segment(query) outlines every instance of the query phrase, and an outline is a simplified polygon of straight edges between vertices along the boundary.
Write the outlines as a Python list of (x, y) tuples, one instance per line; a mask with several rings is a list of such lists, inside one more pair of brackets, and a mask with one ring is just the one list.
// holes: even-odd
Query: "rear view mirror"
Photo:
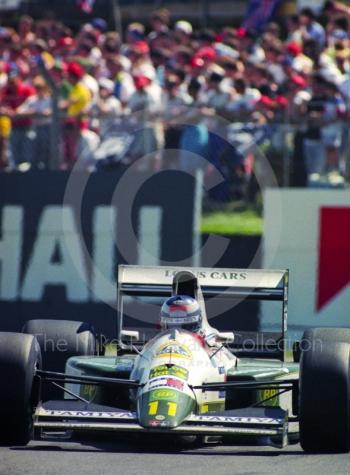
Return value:
[(134, 339), (136, 341), (140, 339), (139, 331), (126, 330), (122, 330), (121, 333), (121, 338), (126, 337), (131, 341)]
[(234, 340), (234, 333), (232, 332), (219, 332), (216, 337), (217, 339), (217, 340), (228, 343), (232, 343)]
[(215, 346), (216, 342), (227, 343), (232, 343), (234, 340), (234, 333), (232, 332), (214, 332), (210, 334), (205, 338), (206, 343), (210, 346)]

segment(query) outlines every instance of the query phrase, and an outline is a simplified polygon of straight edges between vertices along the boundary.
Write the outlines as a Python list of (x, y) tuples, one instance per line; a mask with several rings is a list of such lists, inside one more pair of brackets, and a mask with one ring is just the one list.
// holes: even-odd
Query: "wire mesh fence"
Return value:
[[(20, 116), (12, 117), (12, 122), (5, 116), (0, 117), (1, 145), (0, 156), (3, 170), (56, 169), (70, 169), (74, 166), (84, 170), (95, 171), (124, 167), (136, 162), (140, 170), (156, 172), (168, 166), (187, 172), (199, 167), (207, 177), (216, 169), (222, 177), (222, 183), (211, 192), (211, 198), (220, 202), (242, 199), (255, 201), (258, 190), (255, 176), (262, 166), (262, 158), (268, 162), (274, 172), (278, 186), (344, 187), (349, 180), (350, 168), (350, 129), (346, 120), (339, 120), (316, 127), (309, 121), (292, 122), (286, 117), (280, 116), (278, 121), (268, 121), (257, 112), (248, 118), (236, 116), (235, 121), (205, 115), (197, 116), (190, 122), (188, 116), (193, 114), (195, 108), (187, 108), (186, 119), (178, 117), (176, 121), (169, 120), (169, 114), (150, 114), (143, 111), (128, 115), (109, 117), (92, 113), (80, 120), (70, 120), (58, 115), (55, 122), (51, 117), (36, 116), (31, 118)], [(53, 156), (53, 145), (57, 146), (57, 156)]]

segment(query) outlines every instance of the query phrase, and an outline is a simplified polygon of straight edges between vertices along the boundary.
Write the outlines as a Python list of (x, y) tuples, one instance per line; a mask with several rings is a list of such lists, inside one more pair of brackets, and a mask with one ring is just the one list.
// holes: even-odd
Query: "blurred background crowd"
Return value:
[(196, 28), (186, 19), (174, 21), (166, 8), (155, 10), (146, 21), (126, 24), (123, 33), (110, 30), (105, 19), (95, 17), (74, 30), (51, 18), (35, 20), (26, 14), (14, 25), (1, 24), (0, 29), (0, 171), (39, 169), (70, 169), (74, 166), (91, 171), (135, 163), (140, 170), (156, 170), (170, 166), (192, 172), (201, 169), (206, 173), (216, 166), (226, 178), (228, 185), (214, 199), (222, 200), (243, 196), (261, 151), (268, 158), (281, 185), (343, 187), (350, 176), (350, 8), (343, 3), (326, 1), (318, 12), (308, 7), (276, 20), (272, 15), (258, 29), (249, 16), (238, 26)]

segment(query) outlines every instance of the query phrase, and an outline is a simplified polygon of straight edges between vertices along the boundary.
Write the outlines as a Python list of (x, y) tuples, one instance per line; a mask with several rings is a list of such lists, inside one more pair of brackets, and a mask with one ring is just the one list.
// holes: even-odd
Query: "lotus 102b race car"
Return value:
[[(88, 323), (59, 320), (29, 320), (21, 333), (0, 332), (0, 367), (1, 381), (0, 404), (0, 437), (3, 444), (26, 444), (33, 437), (49, 438), (93, 431), (146, 434), (148, 439), (154, 434), (183, 438), (190, 436), (203, 443), (214, 437), (234, 443), (242, 438), (282, 447), (298, 440), (306, 452), (348, 452), (350, 448), (350, 329), (320, 328), (306, 330), (301, 341), (294, 346), (294, 358), (286, 346), (287, 328), (288, 270), (261, 270), (147, 267), (120, 265), (118, 271), (117, 294), (117, 354), (104, 355), (93, 329)], [(229, 331), (221, 332), (210, 326), (210, 310), (214, 301), (224, 302), (227, 322), (231, 304), (238, 300), (253, 299), (275, 301), (281, 304), (281, 332), (260, 332), (253, 337), (251, 333)], [(161, 303), (170, 299), (170, 308), (179, 300), (195, 302), (199, 306), (200, 328), (190, 332), (185, 325), (158, 327)], [(183, 322), (192, 321), (192, 314), (184, 314)]]

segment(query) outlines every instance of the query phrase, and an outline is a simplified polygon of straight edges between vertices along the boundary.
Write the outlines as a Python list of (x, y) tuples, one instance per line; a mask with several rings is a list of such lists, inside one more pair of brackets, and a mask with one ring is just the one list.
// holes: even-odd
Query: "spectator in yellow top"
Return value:
[(63, 133), (64, 149), (64, 163), (63, 168), (68, 169), (73, 167), (77, 159), (77, 149), (81, 131), (81, 124), (82, 120), (90, 108), (92, 96), (90, 91), (82, 80), (85, 73), (81, 65), (77, 63), (68, 63), (66, 71), (68, 82), (72, 85), (71, 89), (66, 100), (62, 101), (61, 106), (62, 109), (66, 110), (66, 117), (64, 121)]
[(91, 93), (88, 88), (83, 82), (82, 79), (85, 74), (85, 72), (80, 64), (73, 62), (75, 63), (68, 63), (67, 68), (67, 78), (72, 87), (68, 96), (67, 101), (67, 116), (77, 118), (88, 111), (91, 99)]

